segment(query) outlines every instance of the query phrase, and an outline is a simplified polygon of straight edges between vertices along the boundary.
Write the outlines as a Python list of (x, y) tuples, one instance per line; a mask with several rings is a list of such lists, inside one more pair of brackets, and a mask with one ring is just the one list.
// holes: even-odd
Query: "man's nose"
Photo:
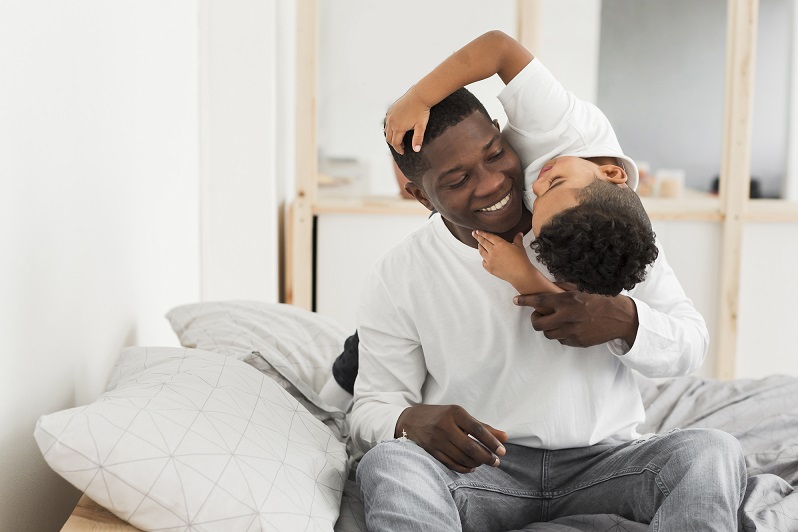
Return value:
[(479, 180), (478, 195), (488, 197), (492, 196), (506, 187), (506, 178), (504, 174), (500, 172), (490, 171), (486, 169), (482, 169), (477, 176)]

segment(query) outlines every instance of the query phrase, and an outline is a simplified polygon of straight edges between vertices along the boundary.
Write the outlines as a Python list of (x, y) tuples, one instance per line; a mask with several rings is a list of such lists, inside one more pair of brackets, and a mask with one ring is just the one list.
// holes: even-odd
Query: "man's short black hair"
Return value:
[[(466, 118), (478, 111), (484, 115), (488, 121), (492, 121), (489, 114), (482, 103), (469, 91), (465, 88), (460, 88), (435, 105), (430, 110), (430, 115), (424, 135), (424, 143), (430, 142), (439, 136), (448, 128), (459, 123)], [(407, 178), (418, 184), (421, 177), (429, 168), (430, 164), (424, 154), (423, 148), (419, 153), (413, 151), (412, 146), (413, 130), (406, 132), (403, 141), (404, 155), (397, 153), (389, 143), (389, 148), (398, 166)]]
[(658, 254), (653, 231), (649, 219), (639, 198), (634, 191), (600, 179), (596, 180), (579, 192), (577, 206), (564, 210), (551, 218), (541, 229), (537, 238), (531, 245), (541, 263), (545, 265), (557, 280), (574, 283), (578, 290), (610, 296), (616, 295), (624, 289), (629, 290), (645, 279), (647, 266), (654, 262)]

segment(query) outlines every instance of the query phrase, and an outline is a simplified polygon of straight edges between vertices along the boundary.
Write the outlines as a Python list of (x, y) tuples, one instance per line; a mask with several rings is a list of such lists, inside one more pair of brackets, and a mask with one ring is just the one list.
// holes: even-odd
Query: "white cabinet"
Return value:
[(429, 213), (421, 209), (415, 214), (383, 214), (351, 212), (347, 213), (319, 213), (316, 218), (315, 247), (315, 311), (334, 318), (344, 326), (355, 332), (355, 313), (360, 297), (363, 280), (374, 261), (409, 234), (427, 222)]

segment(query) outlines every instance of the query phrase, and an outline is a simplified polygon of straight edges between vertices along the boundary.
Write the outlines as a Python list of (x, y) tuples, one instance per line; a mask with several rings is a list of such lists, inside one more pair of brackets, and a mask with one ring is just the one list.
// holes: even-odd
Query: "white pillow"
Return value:
[(166, 315), (182, 346), (203, 349), (228, 355), (252, 363), (256, 361), (249, 355), (255, 351), (262, 359), (258, 368), (271, 374), (270, 368), (283, 377), (283, 384), (294, 396), (303, 397), (326, 412), (346, 412), (351, 404), (351, 396), (345, 392), (341, 395), (322, 393), (325, 388), (331, 388), (333, 362), (341, 354), (345, 340), (355, 332), (346, 330), (331, 318), (286, 304), (251, 301), (220, 301), (188, 304), (174, 308)]
[(329, 430), (278, 385), (247, 364), (219, 354), (198, 350), (174, 348), (127, 348), (122, 354), (119, 367), (148, 367), (144, 371), (119, 377), (116, 387), (88, 405), (40, 417), (34, 435), (47, 463), (69, 482), (121, 518), (142, 529), (210, 531), (299, 530), (332, 530), (338, 516), (346, 472), (346, 449)]

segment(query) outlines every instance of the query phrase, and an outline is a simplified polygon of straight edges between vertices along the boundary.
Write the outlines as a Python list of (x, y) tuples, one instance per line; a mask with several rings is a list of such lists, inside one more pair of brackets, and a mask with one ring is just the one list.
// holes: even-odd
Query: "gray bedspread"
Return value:
[[(741, 514), (740, 531), (798, 531), (798, 493), (794, 488), (798, 483), (798, 377), (773, 376), (763, 379), (726, 382), (687, 377), (657, 383), (640, 378), (640, 386), (648, 417), (639, 432), (664, 432), (673, 428), (714, 428), (723, 430), (737, 437), (745, 453), (749, 479)], [(646, 531), (648, 526), (611, 515), (590, 515), (572, 517), (527, 526), (524, 531), (577, 531), (584, 532), (627, 531)], [(349, 477), (342, 502), (341, 515), (335, 528), (336, 532), (361, 532), (366, 531), (362, 508), (353, 476)]]

